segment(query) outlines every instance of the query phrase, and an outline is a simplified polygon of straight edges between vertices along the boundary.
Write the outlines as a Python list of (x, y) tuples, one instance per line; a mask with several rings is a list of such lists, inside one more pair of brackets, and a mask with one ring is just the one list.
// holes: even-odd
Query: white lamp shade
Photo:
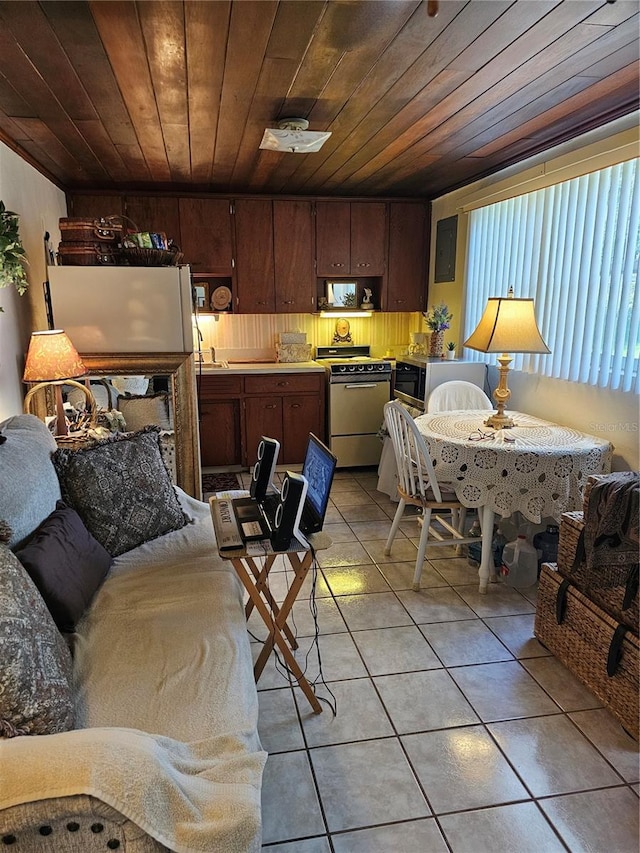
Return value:
[(58, 330), (36, 332), (32, 334), (27, 355), (23, 381), (28, 383), (45, 382), (53, 382), (85, 375), (87, 371), (75, 347), (64, 331)]
[(537, 325), (534, 312), (534, 300), (525, 298), (506, 298), (490, 297), (479, 324), (463, 345), (475, 350), (488, 353), (494, 352), (505, 353), (549, 353), (550, 351), (543, 339)]

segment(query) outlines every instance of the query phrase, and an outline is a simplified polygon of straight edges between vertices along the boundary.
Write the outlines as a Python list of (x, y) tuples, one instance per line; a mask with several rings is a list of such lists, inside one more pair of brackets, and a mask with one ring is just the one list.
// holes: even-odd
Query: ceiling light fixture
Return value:
[(259, 148), (288, 153), (297, 153), (304, 154), (318, 151), (331, 135), (331, 132), (317, 132), (308, 130), (309, 122), (302, 118), (288, 118), (277, 121), (277, 128), (266, 128)]

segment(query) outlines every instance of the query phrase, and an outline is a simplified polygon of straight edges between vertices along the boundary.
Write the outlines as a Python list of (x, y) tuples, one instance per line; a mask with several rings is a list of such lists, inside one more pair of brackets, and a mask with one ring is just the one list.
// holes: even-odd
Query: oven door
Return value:
[(425, 406), (426, 366), (413, 364), (402, 361), (397, 361), (395, 375), (394, 396), (399, 399), (416, 407), (424, 410)]
[(338, 467), (369, 466), (378, 464), (382, 446), (378, 434), (384, 418), (383, 408), (390, 396), (390, 385), (388, 381), (362, 381), (330, 383), (329, 409), (330, 447), (338, 459)]

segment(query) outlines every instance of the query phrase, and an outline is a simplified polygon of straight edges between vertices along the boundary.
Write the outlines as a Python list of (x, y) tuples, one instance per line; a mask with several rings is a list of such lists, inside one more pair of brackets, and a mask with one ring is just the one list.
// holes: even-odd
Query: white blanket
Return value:
[(182, 504), (195, 522), (117, 558), (108, 577), (78, 627), (74, 658), (77, 699), (77, 731), (43, 737), (22, 737), (0, 742), (0, 808), (36, 800), (79, 794), (92, 795), (114, 807), (170, 849), (186, 853), (243, 852), (260, 850), (260, 786), (265, 759), (257, 734), (258, 706), (240, 584), (230, 563), (218, 558), (208, 506), (181, 495)]
[(81, 730), (36, 738), (22, 737), (0, 743), (0, 804), (5, 807), (32, 801), (83, 794), (91, 795), (117, 809), (162, 844), (179, 853), (238, 853), (257, 852), (260, 848), (260, 781), (265, 758), (264, 753), (249, 753), (231, 735), (190, 744), (133, 730), (100, 728)]

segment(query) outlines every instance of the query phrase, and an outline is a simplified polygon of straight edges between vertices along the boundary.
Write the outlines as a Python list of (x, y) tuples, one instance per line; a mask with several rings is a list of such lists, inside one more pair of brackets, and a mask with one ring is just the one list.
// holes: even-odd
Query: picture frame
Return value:
[(334, 281), (326, 280), (326, 295), (329, 308), (356, 308), (358, 304), (357, 299), (357, 281)]

